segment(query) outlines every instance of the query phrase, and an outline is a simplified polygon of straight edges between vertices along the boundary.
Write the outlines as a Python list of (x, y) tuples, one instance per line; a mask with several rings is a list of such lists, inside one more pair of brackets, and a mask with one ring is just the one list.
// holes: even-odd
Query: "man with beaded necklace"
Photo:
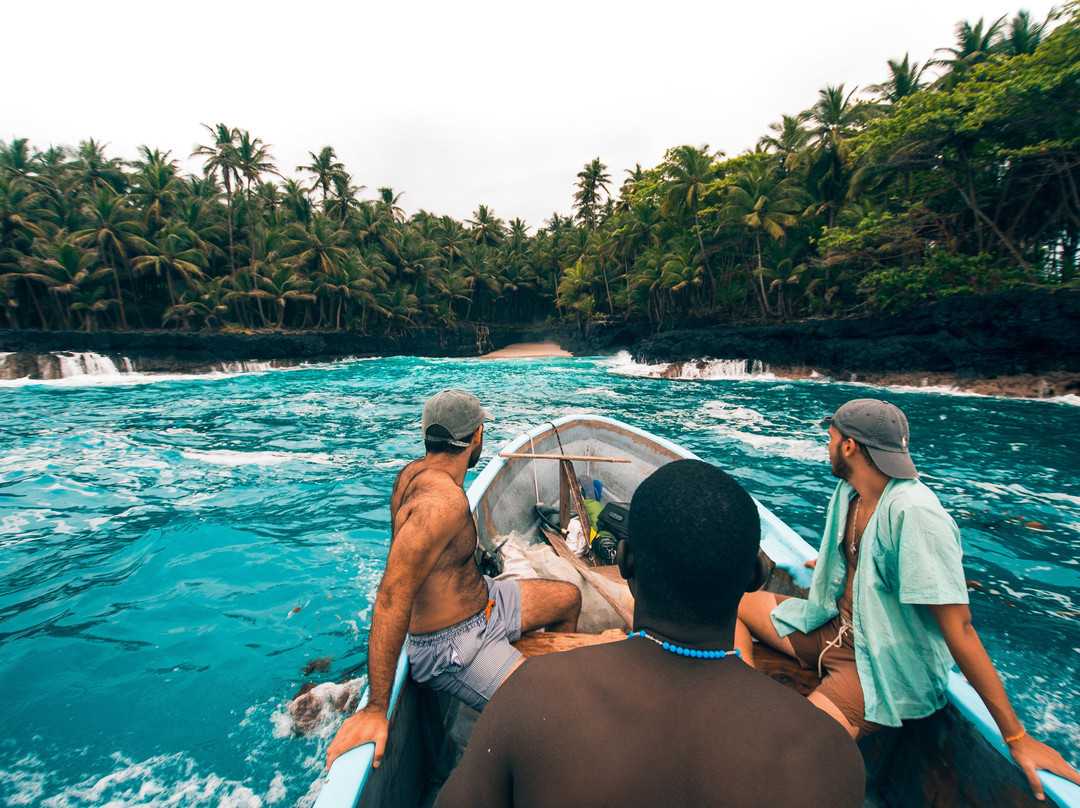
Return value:
[[(633, 630), (626, 640), (531, 658), (501, 685), (478, 720), (462, 760), (441, 791), (437, 807), (615, 805), (622, 807), (665, 805), (734, 806), (862, 806), (865, 784), (864, 766), (855, 744), (836, 722), (801, 697), (746, 665), (733, 648), (736, 609), (742, 592), (760, 587), (764, 577), (756, 562), (761, 527), (755, 502), (729, 475), (699, 460), (678, 460), (658, 469), (638, 487), (631, 502), (628, 539), (620, 542), (616, 561), (635, 598)], [(695, 491), (695, 508), (686, 508), (685, 492)]]
[(1054, 750), (1029, 736), (1016, 716), (998, 676), (971, 623), (958, 527), (931, 490), (921, 483), (909, 453), (909, 428), (905, 414), (892, 404), (874, 399), (856, 399), (841, 406), (823, 425), (828, 426), (830, 468), (839, 481), (828, 509), (823, 540), (808, 598), (787, 597), (764, 591), (745, 594), (739, 607), (736, 642), (747, 662), (753, 665), (752, 636), (825, 675), (820, 686), (808, 698), (856, 738), (905, 720), (925, 717), (945, 705), (948, 673), (954, 660), (987, 707), (1037, 799), (1043, 799), (1043, 788), (1035, 770), (1044, 769), (1079, 783), (1080, 775)]

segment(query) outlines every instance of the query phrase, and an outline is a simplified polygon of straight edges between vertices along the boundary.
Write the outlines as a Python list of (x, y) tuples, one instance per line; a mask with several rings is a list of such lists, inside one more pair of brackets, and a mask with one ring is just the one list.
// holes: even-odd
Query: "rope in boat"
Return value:
[[(539, 495), (538, 478), (535, 459), (531, 461), (531, 465), (534, 478), (534, 484), (536, 496), (536, 504), (538, 505), (542, 504)], [(530, 435), (529, 437), (532, 454), (536, 455), (533, 437)]]

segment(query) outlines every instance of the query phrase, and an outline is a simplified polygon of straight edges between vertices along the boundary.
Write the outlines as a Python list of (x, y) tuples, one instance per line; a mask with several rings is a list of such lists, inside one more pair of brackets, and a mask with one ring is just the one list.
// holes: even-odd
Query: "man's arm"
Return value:
[(364, 743), (375, 742), (373, 767), (377, 768), (383, 756), (388, 730), (387, 715), (397, 661), (406, 635), (415, 595), (460, 527), (454, 510), (468, 505), (459, 489), (454, 492), (437, 492), (433, 495), (418, 496), (392, 542), (384, 574), (377, 591), (369, 637), (368, 660), (368, 704), (343, 722), (328, 750), (327, 769), (340, 754)]
[(960, 670), (981, 698), (1008, 744), (1012, 756), (1023, 771), (1036, 798), (1044, 800), (1043, 788), (1036, 773), (1037, 768), (1046, 770), (1080, 784), (1080, 774), (1065, 761), (1058, 752), (1027, 735), (1010, 702), (1001, 681), (972, 624), (970, 610), (966, 604), (946, 604), (928, 606), (943, 635), (947, 645)]

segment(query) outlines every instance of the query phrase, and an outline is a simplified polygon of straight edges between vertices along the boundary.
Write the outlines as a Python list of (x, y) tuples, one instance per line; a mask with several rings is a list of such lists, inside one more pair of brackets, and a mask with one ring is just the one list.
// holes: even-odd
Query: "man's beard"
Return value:
[(478, 445), (473, 451), (469, 459), (468, 468), (472, 468), (476, 466), (481, 456), (482, 450), (482, 445)]
[(830, 458), (831, 464), (831, 473), (836, 477), (843, 480), (850, 481), (852, 469), (843, 454), (838, 450), (833, 457)]

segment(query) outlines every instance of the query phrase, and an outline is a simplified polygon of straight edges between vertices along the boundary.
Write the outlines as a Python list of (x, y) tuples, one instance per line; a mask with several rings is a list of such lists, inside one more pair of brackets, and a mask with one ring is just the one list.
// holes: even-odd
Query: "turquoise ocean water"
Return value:
[(116, 376), (0, 386), (0, 675), (5, 700), (0, 715), (0, 803), (7, 806), (285, 806), (312, 803), (327, 745), (341, 716), (329, 713), (306, 735), (295, 734), (285, 705), (306, 681), (335, 682), (364, 664), (371, 605), (389, 543), (388, 493), (399, 468), (422, 451), (418, 428), (423, 401), (438, 388), (460, 385), (479, 394), (498, 419), (487, 427), (485, 455), (538, 422), (577, 410), (610, 415), (671, 439), (725, 468), (815, 546), (832, 487), (819, 420), (850, 397), (885, 396), (907, 410), (917, 465), (962, 526), (975, 622), (1027, 727), (1080, 765), (1080, 566), (1076, 550), (1080, 519), (1080, 410), (1074, 401), (1016, 401), (920, 391), (884, 391), (822, 381), (791, 382), (742, 373), (711, 381), (641, 379), (625, 359), (453, 360), (393, 358), (266, 372), (151, 380)]

